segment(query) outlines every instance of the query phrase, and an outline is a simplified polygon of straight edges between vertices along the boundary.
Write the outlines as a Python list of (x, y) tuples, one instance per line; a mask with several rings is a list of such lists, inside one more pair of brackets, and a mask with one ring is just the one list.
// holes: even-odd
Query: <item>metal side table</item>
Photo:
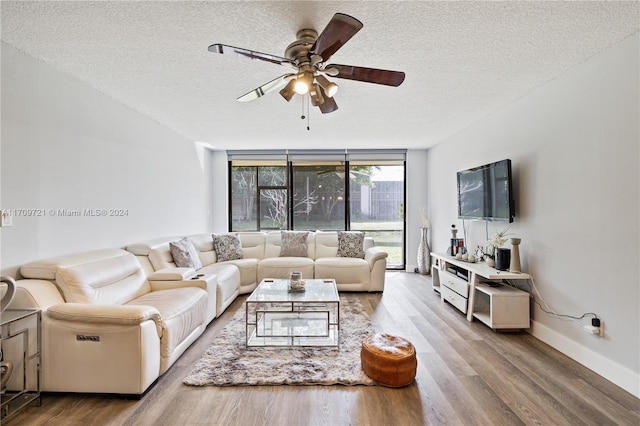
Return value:
[(40, 366), (41, 360), (40, 354), (41, 348), (41, 311), (37, 309), (6, 309), (0, 316), (0, 340), (2, 347), (3, 362), (12, 362), (13, 370), (5, 387), (0, 390), (1, 408), (1, 420), (5, 421), (14, 416), (18, 411), (34, 401), (40, 407), (41, 399), (40, 394), (41, 372)]

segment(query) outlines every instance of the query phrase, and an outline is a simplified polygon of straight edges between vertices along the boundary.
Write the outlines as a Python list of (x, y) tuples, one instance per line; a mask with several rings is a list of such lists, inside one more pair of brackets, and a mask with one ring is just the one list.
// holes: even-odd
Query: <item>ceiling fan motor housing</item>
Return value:
[(298, 31), (296, 35), (298, 39), (288, 46), (285, 51), (285, 57), (294, 61), (299, 65), (310, 61), (309, 52), (318, 37), (318, 33), (312, 29), (303, 29)]

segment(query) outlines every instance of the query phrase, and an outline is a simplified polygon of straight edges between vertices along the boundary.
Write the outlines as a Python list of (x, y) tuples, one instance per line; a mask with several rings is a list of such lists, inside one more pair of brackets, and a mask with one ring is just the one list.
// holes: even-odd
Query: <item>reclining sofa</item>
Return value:
[[(56, 392), (107, 393), (142, 395), (180, 356), (204, 331), (209, 322), (220, 316), (239, 294), (251, 292), (263, 278), (288, 278), (291, 271), (301, 271), (304, 278), (334, 278), (340, 291), (383, 291), (387, 254), (373, 246), (373, 240), (366, 238), (359, 243), (354, 257), (346, 256), (338, 232), (318, 232), (307, 233), (303, 254), (297, 244), (289, 254), (289, 234), (278, 232), (250, 232), (218, 236), (238, 240), (239, 249), (233, 259), (224, 260), (216, 235), (202, 234), (185, 237), (166, 237), (132, 244), (123, 249), (103, 249), (31, 262), (22, 266), (15, 296), (10, 308), (38, 308), (42, 310), (42, 391)], [(178, 266), (171, 250), (176, 241), (185, 238), (194, 246), (199, 268)]]

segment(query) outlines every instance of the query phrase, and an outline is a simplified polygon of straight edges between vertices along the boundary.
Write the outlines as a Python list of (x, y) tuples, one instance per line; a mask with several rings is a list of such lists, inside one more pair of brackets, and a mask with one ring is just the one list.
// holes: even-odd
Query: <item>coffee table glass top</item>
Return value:
[(340, 301), (334, 279), (323, 280), (325, 279), (309, 279), (305, 280), (305, 291), (299, 292), (288, 292), (288, 279), (265, 279), (260, 284), (248, 298), (246, 302), (284, 302), (309, 300), (327, 302), (335, 302)]

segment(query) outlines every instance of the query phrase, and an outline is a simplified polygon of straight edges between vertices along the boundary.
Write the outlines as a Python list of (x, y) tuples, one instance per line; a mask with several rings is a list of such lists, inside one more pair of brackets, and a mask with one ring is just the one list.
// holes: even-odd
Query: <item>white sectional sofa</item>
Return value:
[(41, 390), (59, 392), (90, 392), (140, 395), (179, 358), (182, 353), (204, 332), (207, 324), (207, 308), (209, 295), (206, 290), (193, 286), (184, 286), (156, 288), (150, 283), (135, 256), (123, 249), (103, 249), (80, 254), (32, 262), (21, 267), (20, 273), (25, 278), (17, 281), (18, 287), (11, 308), (38, 308), (42, 310), (42, 377)]
[[(387, 253), (375, 248), (373, 238), (364, 238), (363, 246), (364, 258), (338, 257), (338, 231), (323, 231), (309, 232), (307, 242), (308, 248), (306, 257), (281, 256), (282, 234), (281, 230), (272, 232), (241, 232), (237, 233), (241, 243), (243, 255), (241, 259), (218, 262), (212, 234), (200, 234), (187, 237), (198, 251), (198, 255), (203, 267), (197, 270), (193, 270), (191, 274), (203, 274), (203, 278), (218, 274), (218, 283), (231, 280), (229, 266), (235, 266), (240, 273), (239, 294), (250, 293), (263, 278), (288, 278), (291, 271), (301, 271), (303, 278), (335, 278), (338, 291), (356, 291), (383, 292), (384, 286)], [(137, 243), (127, 246), (127, 250), (139, 257), (141, 264), (149, 265), (154, 269), (150, 274), (150, 280), (157, 280), (158, 274), (166, 275), (172, 271), (181, 272), (173, 260), (169, 247), (169, 241), (175, 241), (175, 236)], [(226, 295), (218, 294), (218, 305), (225, 307), (237, 297), (228, 290)]]
[(281, 232), (247, 232), (238, 234), (242, 250), (241, 258), (219, 262), (212, 234), (191, 235), (187, 238), (195, 248), (202, 267), (198, 269), (177, 267), (168, 244), (182, 237), (165, 237), (129, 245), (126, 249), (104, 249), (31, 262), (22, 266), (15, 296), (10, 308), (38, 308), (42, 310), (42, 391), (56, 392), (107, 393), (142, 395), (204, 331), (208, 323), (221, 315), (240, 293), (250, 293), (263, 278), (288, 278), (291, 271), (301, 271), (304, 278), (334, 278), (340, 291), (383, 292), (387, 254), (373, 247), (373, 240), (365, 238), (362, 246), (363, 258), (338, 256), (338, 233), (317, 231), (308, 233), (306, 256), (281, 256)]

